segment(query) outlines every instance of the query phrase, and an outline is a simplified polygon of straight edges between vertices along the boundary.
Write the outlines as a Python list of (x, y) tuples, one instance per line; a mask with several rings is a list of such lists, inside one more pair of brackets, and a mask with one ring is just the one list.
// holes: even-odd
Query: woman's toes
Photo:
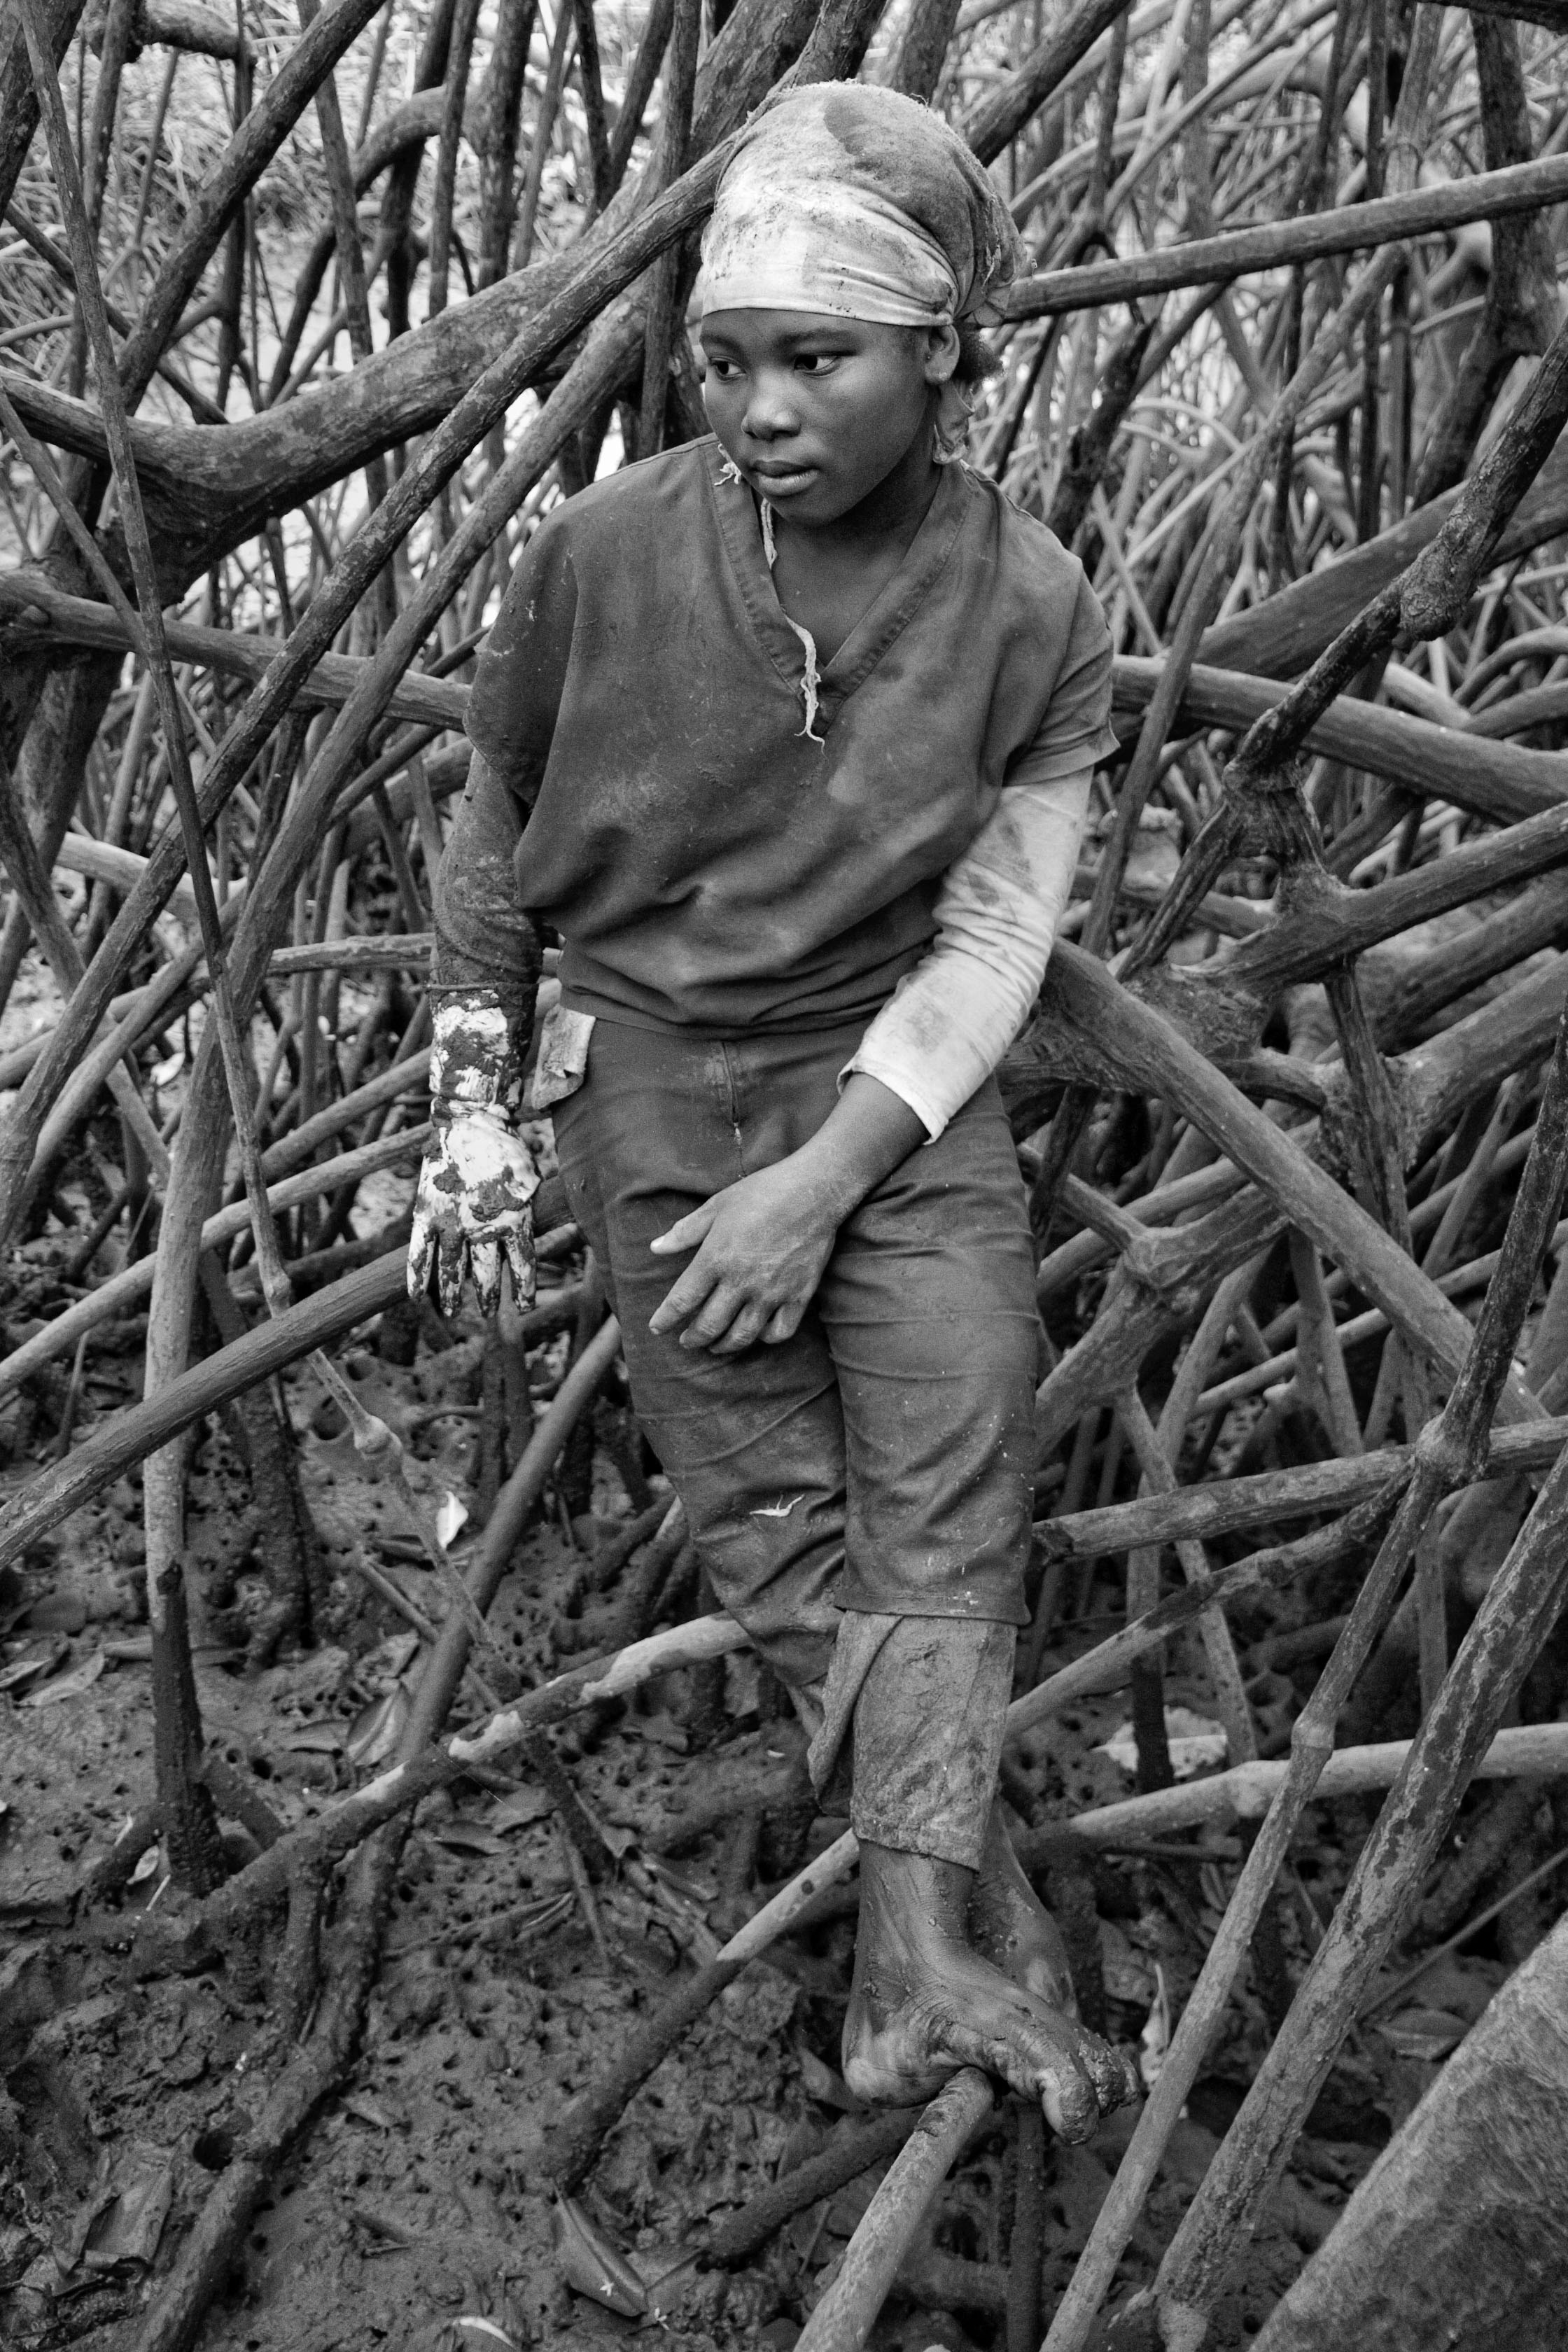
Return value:
[(1130, 2062), (1123, 2053), (1096, 2037), (1085, 2036), (1084, 2060), (1097, 2096), (1101, 2115), (1140, 2096), (1141, 2085)]
[(1058, 2137), (1069, 2144), (1079, 2144), (1091, 2138), (1099, 2124), (1100, 2112), (1093, 2085), (1076, 2066), (1056, 2066), (1042, 2070), (1037, 2084), (1047, 2122)]
[(1091, 2137), (1101, 2116), (1137, 2095), (1136, 2079), (1121, 2052), (1072, 2022), (1059, 2017), (1052, 2021), (1056, 2031), (1043, 2040), (1043, 2056), (1037, 2082), (1048, 2121), (1062, 2138), (1077, 2142)]

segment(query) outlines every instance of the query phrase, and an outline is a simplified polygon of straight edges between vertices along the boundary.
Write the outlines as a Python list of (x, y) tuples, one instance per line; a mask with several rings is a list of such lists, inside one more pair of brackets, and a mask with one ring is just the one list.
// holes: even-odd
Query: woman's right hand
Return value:
[(458, 1309), (465, 1275), (471, 1273), (480, 1312), (492, 1316), (499, 1308), (503, 1258), (511, 1267), (518, 1303), (525, 1307), (533, 1299), (535, 1285), (531, 1200), (541, 1181), (529, 1148), (511, 1129), (504, 1112), (489, 1105), (459, 1103), (436, 1106), (432, 1134), (420, 1171), (413, 1215), (407, 1273), (408, 1294), (416, 1299), (425, 1293), (434, 1265), (442, 1311), (449, 1318)]

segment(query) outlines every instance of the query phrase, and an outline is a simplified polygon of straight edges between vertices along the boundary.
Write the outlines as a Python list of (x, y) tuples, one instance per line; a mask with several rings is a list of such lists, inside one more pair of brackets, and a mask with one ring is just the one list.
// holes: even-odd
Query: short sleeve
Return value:
[(1116, 755), (1120, 743), (1110, 723), (1112, 691), (1112, 653), (1110, 634), (1101, 605), (1086, 575), (1080, 575), (1066, 649), (1047, 708), (1034, 739), (1008, 768), (1005, 781), (1009, 786), (1050, 783), (1078, 773)]
[(535, 530), (518, 562), (502, 604), (479, 658), (468, 708), (465, 730), (475, 749), (526, 806), (535, 799), (550, 753), (571, 654), (577, 605), (576, 583), (565, 509), (557, 508)]

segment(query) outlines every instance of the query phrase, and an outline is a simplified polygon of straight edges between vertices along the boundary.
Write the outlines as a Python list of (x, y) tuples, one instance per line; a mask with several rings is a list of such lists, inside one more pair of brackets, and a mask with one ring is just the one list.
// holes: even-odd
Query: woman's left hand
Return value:
[(805, 1174), (795, 1155), (725, 1189), (679, 1220), (649, 1245), (655, 1253), (698, 1252), (651, 1318), (649, 1329), (660, 1337), (681, 1328), (680, 1346), (734, 1354), (760, 1340), (773, 1345), (792, 1338), (816, 1290), (837, 1238), (839, 1209), (831, 1188)]
[(841, 1224), (926, 1136), (923, 1122), (889, 1087), (866, 1073), (852, 1073), (823, 1126), (794, 1154), (728, 1187), (679, 1220), (649, 1245), (656, 1254), (697, 1252), (651, 1319), (649, 1328), (659, 1337), (681, 1328), (682, 1348), (735, 1354), (757, 1342), (777, 1344), (793, 1337), (820, 1282)]

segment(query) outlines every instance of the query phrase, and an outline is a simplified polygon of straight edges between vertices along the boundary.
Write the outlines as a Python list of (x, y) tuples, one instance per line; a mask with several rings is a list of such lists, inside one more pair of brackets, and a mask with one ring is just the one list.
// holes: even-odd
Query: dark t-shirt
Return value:
[(754, 1027), (824, 1028), (873, 1014), (931, 944), (939, 881), (991, 814), (1004, 785), (1056, 781), (1110, 753), (1110, 647), (1105, 621), (1079, 562), (989, 482), (950, 466), (902, 565), (823, 671), (813, 732), (806, 732), (805, 646), (778, 604), (752, 497), (708, 437), (616, 474), (552, 511), (526, 546), (479, 664), (466, 725), (480, 761), (459, 809), (436, 893), (442, 978), (502, 977), (520, 907), (560, 929), (563, 1002), (628, 1023), (735, 1033)]

